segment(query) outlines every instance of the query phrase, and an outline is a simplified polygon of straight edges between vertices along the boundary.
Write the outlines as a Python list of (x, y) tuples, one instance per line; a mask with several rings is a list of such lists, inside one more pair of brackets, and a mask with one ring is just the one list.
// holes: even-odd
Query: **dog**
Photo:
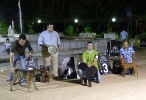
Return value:
[(11, 84), (10, 82), (10, 91), (13, 91), (12, 87), (14, 83), (15, 85), (16, 80), (18, 79), (20, 85), (21, 87), (21, 82), (20, 82), (22, 78), (26, 79), (27, 83), (28, 92), (30, 92), (29, 88), (30, 90), (30, 82), (32, 82), (34, 86), (35, 90), (38, 90), (38, 88), (36, 88), (36, 86), (33, 80), (35, 75), (35, 70), (21, 70), (17, 69), (16, 68), (15, 73), (11, 74), (13, 75), (13, 80)]
[(120, 59), (121, 61), (121, 65), (123, 68), (123, 76), (124, 78), (126, 74), (126, 70), (129, 68), (132, 68), (134, 71), (134, 76), (136, 73), (138, 78), (138, 76), (137, 67), (139, 66), (133, 63), (127, 63), (123, 60), (125, 59)]
[(50, 82), (50, 76), (49, 67), (47, 66), (40, 66), (40, 82)]
[(92, 82), (92, 78), (96, 77), (96, 83), (99, 83), (98, 76), (98, 72), (97, 74), (98, 71), (96, 67), (94, 66), (88, 67), (86, 63), (81, 63), (78, 65), (78, 69), (81, 69), (83, 72), (84, 79), (83, 77), (84, 81), (84, 86), (87, 86), (87, 79), (88, 81), (88, 87), (92, 87), (91, 80)]
[(117, 59), (113, 61), (113, 73), (116, 74), (120, 74), (120, 73), (122, 69), (121, 65), (121, 61), (118, 59)]

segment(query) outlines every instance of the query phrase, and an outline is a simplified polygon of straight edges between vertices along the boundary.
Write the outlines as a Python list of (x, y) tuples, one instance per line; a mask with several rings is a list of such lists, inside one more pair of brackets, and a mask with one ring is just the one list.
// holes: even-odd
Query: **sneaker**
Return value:
[(12, 81), (13, 80), (7, 79), (6, 80), (6, 81), (11, 83)]
[(21, 85), (26, 86), (28, 84), (24, 83), (21, 83)]

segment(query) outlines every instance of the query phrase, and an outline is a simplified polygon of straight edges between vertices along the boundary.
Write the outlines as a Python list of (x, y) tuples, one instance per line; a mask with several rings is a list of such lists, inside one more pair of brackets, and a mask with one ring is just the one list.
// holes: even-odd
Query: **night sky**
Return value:
[[(126, 7), (128, 6), (131, 8), (133, 21), (134, 20), (145, 21), (146, 7), (146, 0), (20, 0), (21, 2), (22, 16), (23, 22), (23, 26), (27, 29), (28, 24), (32, 23), (36, 24), (38, 19), (41, 19), (43, 24), (41, 26), (40, 30), (41, 30), (45, 27), (45, 23), (52, 22), (58, 23), (59, 24), (55, 27), (60, 26), (58, 27), (63, 26), (61, 27), (62, 29), (65, 22), (67, 26), (68, 24), (73, 22), (75, 18), (78, 18), (80, 23), (86, 23), (92, 21), (91, 25), (95, 23), (93, 22), (97, 22), (95, 24), (99, 26), (101, 23), (105, 24), (102, 21), (108, 22), (112, 17), (116, 17), (118, 22), (118, 19), (126, 19)], [(6, 22), (8, 24), (10, 24), (13, 19), (16, 24), (18, 24), (19, 20), (19, 15), (18, 0), (0, 0), (0, 21), (2, 20)], [(57, 29), (61, 32), (63, 30)], [(39, 27), (38, 24), (35, 28)], [(101, 26), (104, 27), (104, 25)]]

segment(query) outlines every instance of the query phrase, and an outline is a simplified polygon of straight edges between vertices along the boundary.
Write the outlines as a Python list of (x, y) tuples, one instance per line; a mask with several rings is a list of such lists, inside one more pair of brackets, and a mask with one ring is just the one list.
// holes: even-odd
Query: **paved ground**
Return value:
[[(10, 99), (17, 100), (146, 100), (146, 94), (145, 96), (146, 86), (145, 88), (146, 80), (145, 78), (146, 74), (146, 51), (144, 50), (139, 50), (141, 51), (137, 51), (136, 56), (135, 63), (139, 65), (140, 67), (144, 67), (142, 68), (138, 68), (139, 75), (138, 77), (130, 76), (128, 75), (124, 78), (118, 75), (111, 74), (102, 76), (102, 80), (100, 84), (97, 84), (93, 82), (93, 87), (91, 88), (85, 87), (81, 85), (80, 86), (80, 81), (76, 80), (58, 81), (51, 80), (51, 82), (49, 83), (41, 83), (37, 82), (36, 84), (39, 90), (34, 90), (33, 84), (31, 87), (31, 91), (33, 92), (29, 93), (27, 92), (27, 88), (24, 86), (15, 85), (13, 88), (14, 90), (15, 91), (11, 92), (10, 93), (8, 84), (5, 80), (7, 79), (8, 74), (8, 70), (9, 63), (6, 63), (0, 64), (0, 69), (5, 69), (5, 71), (4, 72), (0, 72), (0, 100), (12, 100)], [(39, 63), (40, 65), (42, 62), (40, 58)]]

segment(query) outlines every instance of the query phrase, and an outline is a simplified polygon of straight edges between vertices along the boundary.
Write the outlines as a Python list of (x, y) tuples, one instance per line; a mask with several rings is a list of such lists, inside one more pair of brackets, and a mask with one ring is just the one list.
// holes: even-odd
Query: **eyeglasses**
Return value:
[(53, 27), (48, 27), (51, 28), (55, 28)]

